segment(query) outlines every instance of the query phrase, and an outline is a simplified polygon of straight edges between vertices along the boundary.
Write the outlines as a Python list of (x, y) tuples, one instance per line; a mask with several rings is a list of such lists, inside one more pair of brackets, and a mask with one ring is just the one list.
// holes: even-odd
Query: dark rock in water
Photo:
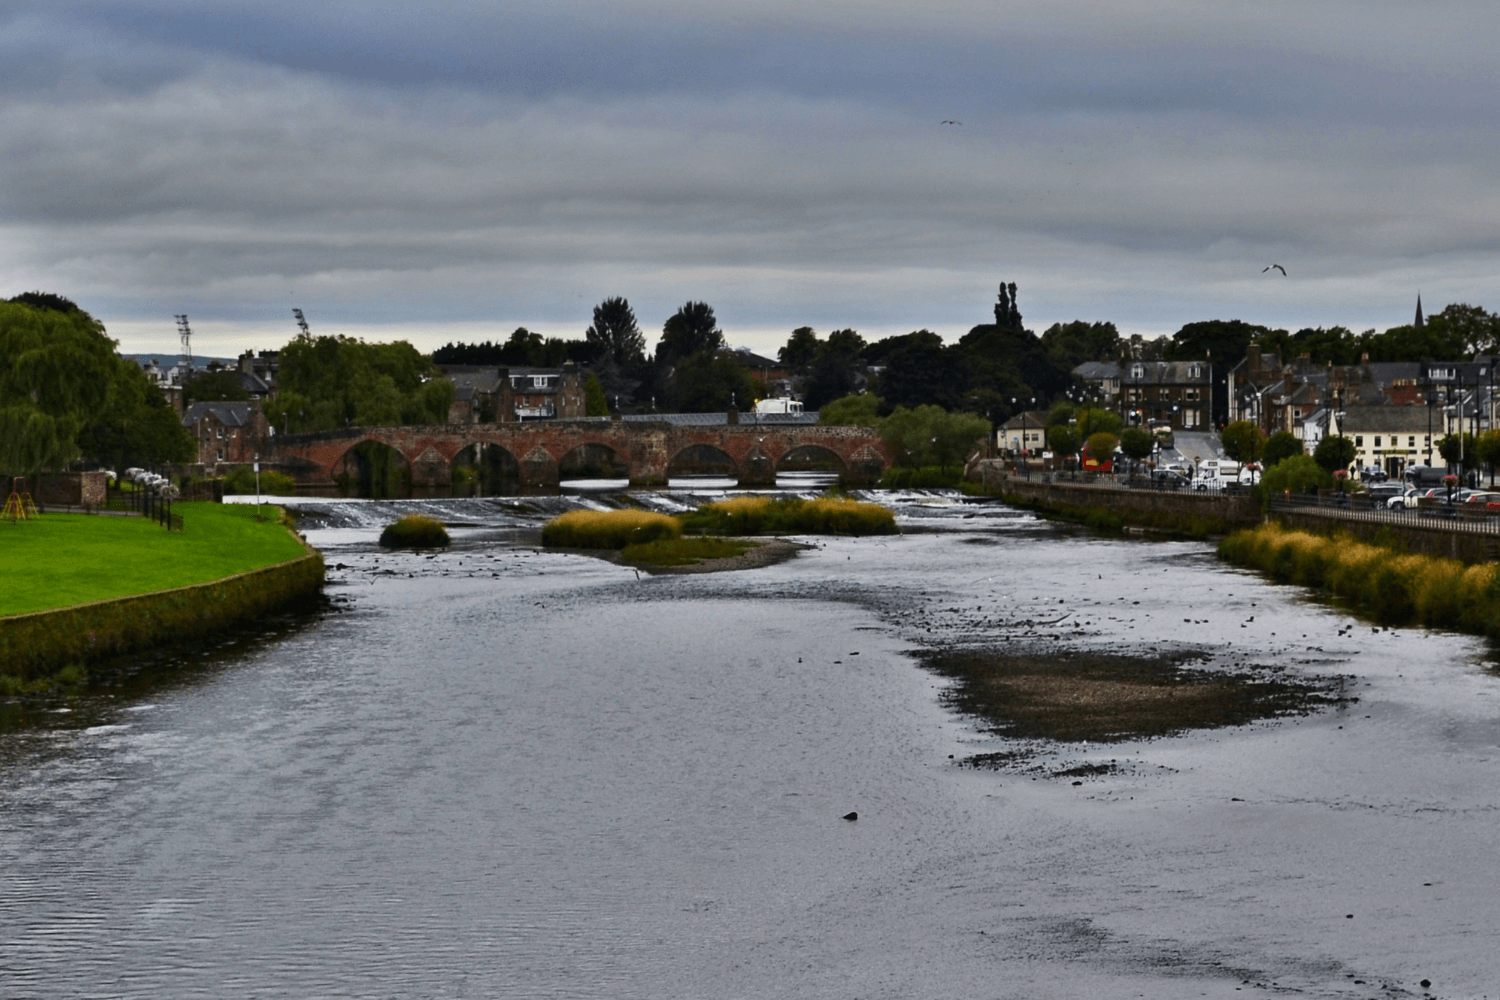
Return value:
[(1076, 780), (1072, 782), (1072, 786), (1080, 786), (1084, 783), (1080, 780)]
[(841, 817), (845, 820), (850, 821), (857, 821), (858, 817), (857, 812), (851, 812)]
[(1430, 980), (1426, 979), (1421, 980), (1419, 985), (1423, 988), (1430, 988), (1431, 984)]

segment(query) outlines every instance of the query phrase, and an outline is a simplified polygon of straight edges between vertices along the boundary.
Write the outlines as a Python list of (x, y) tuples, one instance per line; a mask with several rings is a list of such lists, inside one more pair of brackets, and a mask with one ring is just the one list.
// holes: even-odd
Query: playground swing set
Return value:
[(0, 519), (11, 520), (14, 524), (24, 520), (40, 518), (40, 514), (30, 494), (26, 489), (24, 479), (17, 478), (12, 481), (12, 488), (4, 507), (0, 514)]

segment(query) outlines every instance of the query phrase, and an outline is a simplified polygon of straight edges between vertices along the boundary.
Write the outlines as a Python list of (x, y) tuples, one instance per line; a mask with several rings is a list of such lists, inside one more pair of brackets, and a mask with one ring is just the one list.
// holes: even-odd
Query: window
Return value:
[(1201, 367), (1196, 364), (1189, 367), (1189, 377), (1194, 379), (1201, 378)]
[(1145, 374), (1143, 365), (1136, 364), (1131, 368), (1131, 378), (1138, 380), (1144, 378)]
[(1379, 448), (1382, 444), (1382, 440), (1381, 436), (1374, 436), (1374, 447)]
[(1416, 440), (1415, 436), (1409, 436), (1408, 447), (1411, 448), (1415, 448), (1416, 444)]
[(1356, 435), (1355, 440), (1356, 447), (1363, 447), (1363, 443), (1364, 444), (1362, 435)]

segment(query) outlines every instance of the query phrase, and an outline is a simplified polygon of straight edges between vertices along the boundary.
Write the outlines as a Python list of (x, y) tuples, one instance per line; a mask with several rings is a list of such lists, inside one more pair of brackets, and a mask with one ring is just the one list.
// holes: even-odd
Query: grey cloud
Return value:
[[(394, 6), (300, 5), (114, 5), (66, 10), (52, 32), (34, 11), (10, 23), (43, 58), (0, 77), (0, 213), (10, 243), (9, 272), (134, 314), (184, 302), (243, 318), (282, 304), (289, 289), (361, 321), (530, 314), (551, 320), (583, 311), (577, 302), (615, 293), (664, 311), (688, 297), (709, 298), (745, 323), (921, 324), (981, 322), (994, 280), (1027, 277), (1029, 318), (1053, 309), (1167, 328), (1216, 308), (1275, 311), (1365, 310), (1374, 283), (1425, 275), (1437, 261), (1494, 292), (1482, 265), (1496, 256), (1493, 72), (1469, 36), (1398, 37), (1411, 25), (1397, 8), (1341, 6), (1362, 13), (1363, 49), (1320, 7), (1298, 25), (1161, 6), (1132, 21), (1104, 6), (1072, 5), (1073, 21), (955, 6), (951, 24), (923, 24), (911, 10), (876, 6), (856, 25), (793, 8), (651, 6), (463, 8), (464, 17)], [(1238, 284), (1272, 256), (1298, 263), (1299, 292)], [(942, 130), (935, 120), (953, 115), (965, 126)], [(1416, 56), (1450, 53), (1440, 66)]]

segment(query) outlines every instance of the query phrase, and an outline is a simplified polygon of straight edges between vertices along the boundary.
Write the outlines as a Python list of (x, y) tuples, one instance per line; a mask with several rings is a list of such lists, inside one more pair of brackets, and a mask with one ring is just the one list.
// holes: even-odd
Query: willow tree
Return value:
[(0, 302), (0, 470), (31, 476), (44, 469), (59, 469), (80, 456), (79, 436), (94, 415), (105, 407), (118, 360), (114, 342), (106, 336), (103, 325), (81, 310), (30, 305), (23, 302)]

